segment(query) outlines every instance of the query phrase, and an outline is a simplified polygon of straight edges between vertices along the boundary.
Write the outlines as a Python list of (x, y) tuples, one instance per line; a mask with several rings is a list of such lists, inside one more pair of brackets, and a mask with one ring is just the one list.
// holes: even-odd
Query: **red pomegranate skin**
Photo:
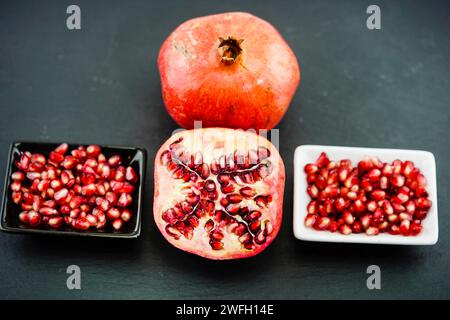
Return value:
[[(230, 12), (191, 19), (181, 24), (164, 42), (159, 52), (158, 65), (161, 79), (163, 100), (169, 114), (180, 126), (189, 129), (194, 127), (194, 121), (202, 121), (202, 127), (224, 127), (248, 129), (270, 129), (277, 125), (287, 110), (300, 81), (300, 69), (294, 53), (279, 33), (270, 23), (248, 13), (240, 12)], [(233, 62), (222, 59), (223, 53), (218, 48), (222, 40), (229, 37), (238, 40), (241, 51)]]
[[(186, 130), (175, 134), (166, 141), (157, 152), (154, 165), (154, 192), (153, 213), (155, 222), (164, 238), (174, 246), (182, 250), (208, 259), (219, 260), (240, 259), (255, 256), (267, 248), (277, 236), (282, 223), (285, 170), (282, 159), (277, 150), (270, 141), (259, 135), (247, 131), (224, 128), (206, 128), (202, 129)], [(228, 172), (233, 172), (227, 165), (226, 169), (220, 169), (219, 173), (213, 173), (212, 163), (223, 155), (229, 155), (238, 150), (245, 155), (258, 147), (263, 147), (270, 151), (270, 156), (247, 169), (237, 168), (234, 172), (254, 172), (256, 167), (270, 162), (271, 172), (263, 178), (259, 177), (252, 182), (242, 179), (237, 183), (231, 179), (228, 187), (233, 186), (234, 191), (224, 191), (225, 184), (220, 183), (219, 176)], [(206, 178), (196, 177), (196, 181), (182, 179), (179, 173), (175, 154), (180, 154), (179, 158), (196, 159), (199, 153), (203, 154), (201, 163), (206, 164), (210, 171)], [(218, 197), (214, 200), (205, 192), (205, 188), (197, 187), (200, 199), (191, 206), (200, 210), (200, 214), (194, 209), (189, 213), (181, 214), (182, 203), (194, 195), (191, 191), (196, 186), (201, 186), (205, 181), (214, 182)], [(238, 204), (241, 209), (238, 214), (228, 214), (229, 208), (222, 205), (223, 198), (239, 195), (243, 188), (252, 190), (256, 193), (241, 200)], [(217, 249), (213, 249), (211, 231), (219, 231), (223, 237), (217, 244), (224, 247)], [(199, 171), (199, 161), (193, 160), (194, 165), (181, 166), (191, 174)], [(253, 239), (250, 243), (254, 248), (247, 248), (240, 237), (246, 233), (252, 235)], [(237, 234), (237, 229), (231, 229), (233, 220), (244, 225), (245, 232)], [(257, 196), (270, 196), (270, 200), (264, 205), (259, 206), (255, 200)], [(181, 222), (185, 225), (179, 230), (185, 230), (187, 225), (193, 226), (189, 233), (182, 234), (175, 230)], [(262, 224), (259, 232), (250, 231), (249, 227), (254, 221), (258, 221)], [(261, 214), (260, 218), (248, 220), (249, 216), (257, 211)], [(225, 219), (217, 219), (217, 211), (226, 212)], [(266, 235), (262, 243), (257, 241), (257, 236), (261, 232)], [(210, 231), (206, 231), (206, 225), (212, 221), (215, 227)], [(169, 211), (176, 217), (169, 224), (167, 216)], [(212, 207), (209, 213), (205, 204), (212, 203)], [(172, 146), (182, 146), (184, 149), (176, 149)], [(172, 153), (170, 162), (166, 156)], [(174, 214), (175, 207), (181, 213)], [(193, 217), (195, 224), (189, 223)], [(247, 207), (247, 214), (242, 214)], [(173, 236), (176, 232), (180, 236)], [(268, 221), (271, 226), (270, 231)]]

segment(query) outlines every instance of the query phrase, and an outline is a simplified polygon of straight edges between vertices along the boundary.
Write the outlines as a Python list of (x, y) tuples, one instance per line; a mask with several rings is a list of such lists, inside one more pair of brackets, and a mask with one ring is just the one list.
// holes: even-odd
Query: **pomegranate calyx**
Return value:
[(238, 60), (242, 52), (242, 50), (241, 45), (244, 40), (245, 39), (236, 39), (232, 36), (228, 36), (227, 40), (219, 36), (220, 45), (219, 43), (218, 51), (221, 58), (221, 62), (226, 65), (231, 65)]

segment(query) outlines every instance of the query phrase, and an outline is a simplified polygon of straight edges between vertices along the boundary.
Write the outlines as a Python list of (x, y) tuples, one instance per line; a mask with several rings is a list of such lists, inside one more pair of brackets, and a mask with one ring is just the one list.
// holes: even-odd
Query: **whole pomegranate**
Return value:
[(279, 122), (287, 110), (298, 85), (300, 77), (300, 70), (295, 55), (275, 28), (269, 23), (248, 13), (232, 12), (197, 18), (184, 22), (164, 42), (159, 52), (158, 65), (161, 78), (163, 99), (170, 116), (181, 126), (189, 129), (194, 127), (194, 121), (202, 120), (202, 127), (220, 127), (266, 129), (271, 129)]
[(155, 168), (154, 219), (163, 236), (175, 247), (210, 259), (235, 259), (253, 256), (264, 250), (275, 239), (281, 224), (285, 175), (284, 164), (276, 148), (266, 139), (253, 133), (241, 130), (214, 128), (204, 128), (185, 131), (175, 134), (163, 144), (156, 155)]

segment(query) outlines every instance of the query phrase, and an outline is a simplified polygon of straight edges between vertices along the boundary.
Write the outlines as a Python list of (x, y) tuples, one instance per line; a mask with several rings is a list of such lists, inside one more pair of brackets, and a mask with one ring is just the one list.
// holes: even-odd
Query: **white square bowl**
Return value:
[[(350, 243), (387, 244), (404, 245), (432, 245), (436, 243), (438, 239), (438, 217), (437, 202), (436, 169), (435, 159), (433, 154), (426, 151), (394, 149), (366, 148), (311, 145), (303, 145), (296, 148), (294, 158), (294, 234), (297, 239), (310, 241)], [(382, 162), (391, 162), (396, 159), (413, 161), (415, 165), (424, 174), (428, 181), (427, 188), (432, 205), (428, 214), (422, 223), (423, 229), (417, 236), (413, 236), (391, 235), (387, 233), (381, 233), (376, 236), (368, 236), (364, 233), (357, 234), (343, 235), (338, 232), (332, 233), (328, 231), (318, 231), (311, 228), (307, 228), (303, 223), (307, 213), (306, 209), (307, 205), (311, 200), (306, 190), (307, 186), (306, 175), (304, 171), (304, 166), (308, 163), (314, 163), (322, 151), (325, 152), (331, 160), (350, 159), (354, 166), (366, 156), (378, 156)]]

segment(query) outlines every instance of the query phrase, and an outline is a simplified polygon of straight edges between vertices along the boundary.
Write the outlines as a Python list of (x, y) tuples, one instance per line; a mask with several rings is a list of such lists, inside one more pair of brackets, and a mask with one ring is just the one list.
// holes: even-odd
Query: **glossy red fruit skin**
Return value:
[[(268, 247), (276, 237), (280, 229), (282, 223), (283, 207), (283, 199), (285, 179), (285, 167), (282, 159), (275, 147), (263, 137), (250, 132), (225, 128), (204, 128), (202, 129), (187, 130), (175, 134), (164, 143), (158, 151), (155, 158), (154, 167), (154, 190), (153, 213), (155, 222), (165, 239), (174, 246), (184, 251), (195, 254), (208, 259), (217, 260), (225, 260), (249, 258), (260, 253)], [(178, 241), (168, 235), (165, 230), (166, 223), (161, 219), (162, 209), (167, 206), (167, 195), (172, 191), (167, 188), (174, 183), (165, 179), (169, 176), (164, 174), (167, 169), (161, 163), (161, 156), (169, 147), (169, 145), (181, 137), (192, 136), (202, 137), (206, 140), (208, 136), (211, 137), (225, 137), (223, 136), (238, 135), (235, 141), (243, 141), (250, 135), (254, 140), (257, 136), (258, 141), (263, 141), (271, 146), (270, 152), (271, 154), (270, 159), (274, 166), (270, 181), (266, 182), (274, 193), (272, 202), (273, 206), (271, 210), (275, 218), (272, 222), (272, 231), (265, 244), (257, 246), (254, 250), (242, 250), (238, 252), (227, 252), (225, 244), (225, 250), (219, 253), (207, 249), (196, 244), (191, 244), (186, 241)], [(217, 138), (216, 144), (220, 145), (223, 141)], [(206, 153), (211, 149), (207, 149), (202, 151)]]
[[(300, 80), (300, 69), (295, 55), (276, 29), (269, 23), (251, 14), (240, 12), (232, 12), (201, 17), (189, 20), (180, 25), (165, 41), (160, 49), (158, 63), (162, 86), (163, 101), (170, 116), (182, 127), (189, 129), (194, 128), (194, 121), (202, 121), (202, 127), (215, 127), (271, 129), (279, 122), (287, 110)], [(230, 36), (237, 40), (244, 40), (240, 45), (242, 50), (238, 59), (232, 64), (224, 64), (218, 49), (220, 42), (219, 37), (226, 39)]]

